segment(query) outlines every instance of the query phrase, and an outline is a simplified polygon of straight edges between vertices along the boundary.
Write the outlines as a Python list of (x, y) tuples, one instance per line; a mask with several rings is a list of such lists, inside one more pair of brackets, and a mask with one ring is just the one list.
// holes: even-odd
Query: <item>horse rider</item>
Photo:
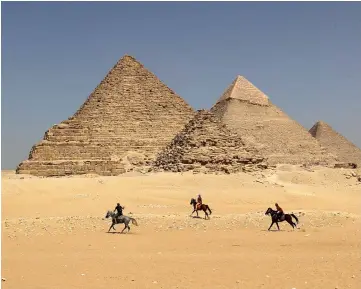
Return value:
[(115, 216), (116, 219), (121, 216), (123, 215), (123, 211), (124, 207), (121, 206), (120, 203), (117, 203), (117, 207), (116, 205), (114, 212), (117, 211), (116, 215)]
[(197, 203), (196, 208), (200, 209), (199, 208), (201, 207), (202, 203), (202, 198), (200, 194), (198, 194), (197, 199)]
[(276, 211), (278, 219), (282, 219), (281, 218), (284, 214), (284, 212), (282, 208), (277, 204), (279, 203), (275, 203)]

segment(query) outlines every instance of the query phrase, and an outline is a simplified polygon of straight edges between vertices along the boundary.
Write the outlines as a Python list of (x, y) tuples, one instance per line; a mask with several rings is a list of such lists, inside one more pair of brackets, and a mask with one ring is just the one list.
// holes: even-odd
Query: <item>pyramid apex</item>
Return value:
[(241, 75), (237, 75), (236, 79), (239, 80), (247, 80), (246, 77), (245, 77)]
[(318, 131), (324, 128), (330, 128), (332, 129), (330, 125), (325, 122), (321, 120), (320, 120), (316, 122), (309, 131), (313, 136), (316, 136), (317, 132)]
[(137, 59), (133, 56), (129, 54), (125, 54), (120, 58), (123, 59), (130, 59), (135, 60)]
[(119, 59), (118, 63), (127, 62), (134, 62), (138, 64), (141, 64), (135, 57), (129, 54), (125, 54)]
[(327, 124), (327, 123), (321, 120), (320, 120), (316, 122), (316, 125), (323, 125)]
[(235, 79), (229, 87), (225, 91), (218, 101), (218, 102), (229, 99), (237, 99), (241, 101), (247, 102), (251, 104), (264, 106), (268, 106), (269, 104), (268, 96), (266, 95), (247, 79), (243, 76), (237, 75)]

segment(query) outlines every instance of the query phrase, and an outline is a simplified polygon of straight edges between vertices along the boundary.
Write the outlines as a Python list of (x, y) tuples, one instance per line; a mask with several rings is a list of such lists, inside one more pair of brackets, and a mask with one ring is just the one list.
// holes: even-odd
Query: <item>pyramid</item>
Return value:
[(238, 76), (226, 90), (216, 103), (211, 109), (229, 129), (239, 134), (245, 142), (255, 147), (267, 158), (270, 165), (274, 165), (283, 163), (294, 164), (332, 164), (335, 160), (335, 156), (326, 153), (317, 140), (312, 137), (305, 128), (292, 119), (273, 104), (265, 94), (244, 77)]
[(351, 142), (343, 136), (334, 130), (331, 126), (326, 123), (322, 121), (318, 121), (309, 131), (312, 136), (317, 139), (326, 150), (338, 156), (338, 160), (342, 162), (349, 163), (354, 163), (361, 167), (361, 150)]
[(82, 174), (93, 173), (101, 175), (116, 175), (149, 165), (157, 152), (161, 150), (184, 126), (194, 115), (195, 111), (179, 96), (164, 84), (132, 56), (125, 55), (116, 64), (90, 95), (86, 101), (73, 116), (49, 129), (45, 134), (43, 140), (32, 148), (28, 159), (22, 162), (17, 169), (17, 173), (22, 173), (43, 176), (61, 176), (71, 174)]
[(158, 154), (157, 158), (154, 164), (155, 170), (178, 172), (190, 171), (208, 173), (233, 173), (241, 171), (249, 171), (261, 169), (268, 167), (263, 158), (254, 148), (245, 145), (241, 138), (236, 134), (227, 129), (213, 113), (205, 110), (199, 110), (191, 121), (186, 125), (182, 131), (178, 133), (168, 146)]

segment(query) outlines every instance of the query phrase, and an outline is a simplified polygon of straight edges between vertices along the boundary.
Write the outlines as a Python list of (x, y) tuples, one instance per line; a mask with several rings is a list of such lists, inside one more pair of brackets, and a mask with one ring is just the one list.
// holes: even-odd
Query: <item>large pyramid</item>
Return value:
[(244, 144), (241, 138), (235, 133), (233, 133), (224, 125), (220, 121), (213, 113), (205, 110), (199, 110), (193, 119), (186, 125), (182, 131), (178, 133), (168, 146), (161, 152), (159, 153), (154, 165), (156, 170), (179, 172), (189, 171), (198, 172), (211, 173), (215, 172), (232, 173), (243, 171), (251, 171), (266, 168), (267, 164), (257, 150)]
[(317, 139), (326, 150), (338, 156), (338, 160), (342, 162), (349, 163), (354, 163), (361, 167), (361, 150), (343, 136), (334, 130), (331, 126), (324, 122), (318, 121), (309, 131), (311, 135)]
[(85, 102), (73, 116), (57, 125), (55, 125), (46, 132), (43, 140), (32, 148), (28, 159), (20, 164), (17, 169), (17, 173), (24, 173), (41, 176), (60, 176), (70, 174), (77, 174), (94, 173), (102, 175), (115, 175), (150, 164), (156, 153), (169, 143), (172, 139), (194, 115), (194, 110), (179, 96), (164, 84), (133, 57), (125, 55), (117, 63), (90, 95)]
[(226, 90), (211, 110), (218, 116), (227, 127), (241, 136), (244, 141), (255, 146), (268, 160), (269, 164), (273, 165), (282, 163), (297, 164), (331, 164), (335, 161), (335, 157), (326, 153), (317, 140), (310, 135), (307, 130), (283, 112), (277, 107), (273, 105), (267, 96), (244, 77), (238, 76)]

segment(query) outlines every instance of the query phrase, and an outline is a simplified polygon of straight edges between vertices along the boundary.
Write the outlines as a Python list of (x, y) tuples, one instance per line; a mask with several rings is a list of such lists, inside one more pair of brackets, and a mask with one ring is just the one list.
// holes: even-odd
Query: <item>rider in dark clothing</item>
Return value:
[(124, 207), (122, 207), (118, 202), (117, 205), (115, 208), (114, 212), (117, 211), (116, 216), (115, 214), (115, 218), (117, 218), (123, 215), (123, 211)]

